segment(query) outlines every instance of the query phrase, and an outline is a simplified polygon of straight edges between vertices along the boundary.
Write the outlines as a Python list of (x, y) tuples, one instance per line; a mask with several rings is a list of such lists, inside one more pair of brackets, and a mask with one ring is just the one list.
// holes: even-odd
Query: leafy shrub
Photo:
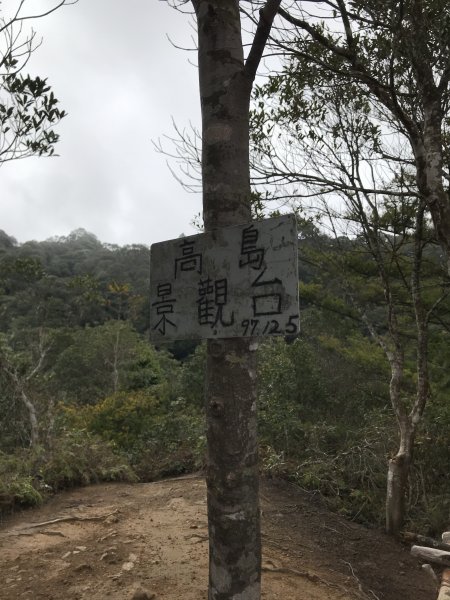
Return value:
[(152, 390), (140, 390), (133, 392), (120, 392), (109, 396), (94, 406), (87, 406), (80, 410), (67, 409), (67, 415), (92, 432), (111, 443), (125, 455), (141, 479), (150, 480), (158, 477), (190, 471), (198, 468), (202, 465), (204, 448), (203, 419), (197, 409), (188, 406), (182, 398), (172, 400), (165, 398), (159, 399)]
[(132, 481), (137, 479), (125, 457), (115, 451), (114, 445), (106, 442), (99, 437), (85, 430), (78, 430), (74, 429), (66, 432), (55, 440), (50, 451), (44, 452), (45, 463), (39, 456), (37, 460), (38, 473), (42, 481), (56, 491), (78, 485), (85, 485), (102, 481)]
[(136, 476), (125, 459), (114, 452), (111, 444), (106, 443), (97, 436), (84, 430), (71, 430), (60, 434), (53, 442), (51, 449), (36, 448), (32, 449), (22, 449), (13, 454), (0, 453), (0, 511), (7, 511), (18, 505), (29, 506), (40, 504), (47, 494), (70, 487), (104, 481), (123, 480), (132, 481), (136, 480)]
[[(262, 346), (259, 358), (260, 381), (259, 405), (263, 468), (268, 473), (286, 478), (309, 490), (320, 493), (330, 508), (351, 518), (371, 524), (383, 522), (386, 485), (387, 459), (396, 438), (395, 422), (390, 412), (385, 409), (386, 397), (380, 384), (380, 370), (379, 355), (372, 354), (370, 344), (357, 336), (349, 337), (346, 344), (329, 336), (324, 339), (308, 340), (300, 338), (289, 344), (281, 339), (270, 340)], [(361, 366), (355, 373), (355, 361)], [(345, 382), (339, 379), (342, 373), (346, 376)]]
[(447, 530), (450, 520), (450, 479), (448, 475), (448, 466), (450, 462), (450, 447), (448, 435), (450, 420), (450, 406), (447, 396), (436, 396), (427, 406), (421, 428), (416, 439), (414, 461), (410, 480), (409, 507), (409, 527), (423, 532), (430, 535), (440, 536), (443, 530)]

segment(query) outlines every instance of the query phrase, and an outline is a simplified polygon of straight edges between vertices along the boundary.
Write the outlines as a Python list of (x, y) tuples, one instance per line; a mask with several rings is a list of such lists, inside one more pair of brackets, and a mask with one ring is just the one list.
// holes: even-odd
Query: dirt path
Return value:
[[(0, 527), (0, 599), (63, 600), (147, 600), (206, 600), (208, 544), (204, 481), (200, 476), (145, 484), (107, 484), (84, 488), (58, 495), (42, 508), (27, 511), (10, 519)], [(285, 485), (266, 482), (262, 485), (263, 537), (264, 550), (263, 569), (263, 598), (269, 600), (433, 600), (433, 591), (417, 563), (411, 559), (407, 548), (397, 545), (380, 533), (349, 523), (313, 504), (308, 497)]]

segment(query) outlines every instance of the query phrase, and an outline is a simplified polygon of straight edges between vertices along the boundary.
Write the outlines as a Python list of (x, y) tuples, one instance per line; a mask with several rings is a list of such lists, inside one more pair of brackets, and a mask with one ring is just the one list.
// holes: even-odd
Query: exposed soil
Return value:
[[(0, 600), (29, 599), (36, 600), (143, 600), (151, 598), (162, 600), (207, 600), (207, 524), (204, 480), (199, 476), (143, 484), (105, 484), (78, 489), (55, 496), (43, 507), (9, 517), (0, 527)], [(408, 548), (396, 543), (380, 532), (351, 523), (327, 511), (305, 494), (286, 484), (264, 481), (261, 489), (263, 548), (263, 598), (286, 600), (433, 600), (436, 594), (417, 561), (410, 557)]]

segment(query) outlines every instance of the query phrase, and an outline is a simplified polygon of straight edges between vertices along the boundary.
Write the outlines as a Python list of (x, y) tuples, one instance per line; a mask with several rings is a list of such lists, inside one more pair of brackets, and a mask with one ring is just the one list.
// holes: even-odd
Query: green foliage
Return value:
[(124, 456), (117, 452), (115, 447), (94, 434), (85, 430), (75, 430), (65, 431), (54, 440), (50, 449), (44, 452), (41, 456), (37, 455), (35, 465), (39, 467), (37, 473), (43, 482), (55, 491), (79, 485), (85, 485), (101, 481), (135, 481), (136, 477)]
[(414, 526), (437, 537), (441, 534), (443, 529), (447, 526), (450, 519), (450, 481), (448, 475), (448, 466), (450, 462), (450, 445), (448, 439), (448, 429), (450, 421), (450, 406), (447, 393), (444, 397), (436, 395), (431, 401), (427, 409), (421, 429), (416, 442), (415, 464), (411, 478), (409, 501), (410, 508), (409, 517)]
[(93, 404), (108, 395), (119, 390), (136, 389), (154, 385), (161, 380), (161, 370), (156, 353), (126, 321), (110, 321), (102, 325), (73, 331), (67, 347), (56, 357), (53, 367), (53, 386), (63, 393), (68, 401), (84, 404)]
[[(281, 339), (271, 340), (262, 346), (259, 357), (259, 408), (263, 466), (269, 474), (286, 477), (300, 486), (321, 494), (332, 509), (367, 523), (381, 522), (384, 516), (386, 460), (394, 434), (391, 418), (385, 408), (388, 401), (385, 361), (377, 346), (368, 338), (361, 335), (356, 327), (347, 328), (345, 338), (335, 317), (333, 327), (339, 337), (321, 333), (317, 337), (301, 338), (289, 344)], [(325, 331), (323, 317), (314, 312), (304, 315), (302, 327), (306, 327), (314, 321), (316, 330)]]
[(384, 519), (384, 512), (386, 488), (386, 458), (394, 447), (395, 429), (391, 416), (387, 411), (372, 411), (356, 426), (337, 419), (333, 425), (329, 421), (312, 425), (309, 430), (308, 445), (301, 462), (295, 465), (290, 474), (290, 478), (301, 486), (321, 494), (330, 508), (352, 519), (369, 524), (383, 525)]
[(149, 249), (138, 245), (121, 247), (100, 243), (94, 235), (80, 229), (64, 237), (50, 239), (44, 242), (30, 242), (20, 245), (9, 242), (0, 247), (0, 291), (3, 295), (0, 311), (0, 330), (7, 331), (11, 326), (22, 327), (74, 327), (97, 326), (111, 319), (120, 320), (131, 320), (136, 329), (142, 334), (148, 326), (148, 275)]
[(259, 428), (264, 443), (288, 457), (297, 453), (299, 447), (304, 447), (305, 435), (304, 426), (305, 420), (312, 419), (318, 405), (323, 410), (327, 400), (324, 387), (321, 380), (311, 348), (301, 339), (297, 339), (291, 344), (286, 344), (282, 338), (268, 341), (259, 352), (259, 400), (260, 424)]
[(10, 454), (0, 453), (0, 512), (9, 510), (17, 506), (32, 506), (41, 503), (47, 494), (71, 487), (104, 481), (115, 481), (120, 480), (135, 481), (136, 477), (125, 458), (117, 453), (109, 443), (86, 431), (74, 429), (70, 431), (63, 431), (54, 440), (50, 449), (39, 447), (32, 449), (22, 449)]
[(25, 461), (23, 456), (0, 453), (0, 513), (11, 509), (16, 505), (32, 506), (40, 504), (43, 499), (42, 494), (38, 491), (37, 486), (33, 485), (33, 478), (30, 474), (31, 470), (29, 461)]
[(46, 80), (38, 77), (25, 76), (17, 72), (17, 61), (12, 57), (6, 61), (2, 60), (2, 67), (7, 69), (0, 75), (0, 88), (2, 92), (2, 100), (0, 104), (0, 138), (1, 144), (0, 161), (4, 162), (33, 155), (44, 156), (52, 156), (59, 137), (52, 128), (66, 115), (65, 111), (59, 109), (58, 102)]
[(121, 392), (108, 397), (94, 406), (88, 406), (81, 410), (68, 407), (64, 410), (69, 423), (81, 425), (111, 443), (125, 454), (140, 477), (147, 480), (166, 475), (188, 471), (199, 467), (203, 460), (204, 439), (203, 430), (203, 420), (198, 411), (187, 406), (182, 399), (174, 399), (170, 400), (158, 398), (153, 391), (144, 390), (133, 392)]
[[(5, 506), (38, 503), (49, 491), (46, 486), (56, 490), (95, 481), (133, 477), (129, 466), (143, 481), (190, 471), (205, 466), (204, 395), (206, 344), (175, 343), (170, 353), (154, 350), (134, 324), (145, 324), (145, 305), (134, 305), (134, 298), (144, 293), (148, 267), (148, 249), (140, 247), (117, 248), (103, 245), (91, 234), (80, 230), (62, 239), (20, 245), (0, 232), (0, 273), (2, 281), (0, 312), (1, 341), (0, 355), (16, 368), (37, 411), (41, 446), (30, 451), (28, 412), (3, 363), (0, 369), (0, 501)], [(314, 221), (300, 217), (299, 264), (302, 336), (295, 340), (272, 339), (260, 345), (259, 357), (259, 426), (263, 470), (274, 476), (282, 476), (315, 493), (320, 493), (332, 509), (368, 524), (383, 522), (387, 459), (395, 449), (395, 423), (389, 405), (389, 368), (383, 352), (370, 336), (353, 299), (357, 300), (383, 334), (386, 326), (383, 292), (374, 261), (360, 237), (331, 239), (318, 229)], [(450, 460), (446, 435), (450, 421), (448, 402), (450, 359), (448, 335), (442, 326), (446, 319), (447, 303), (443, 301), (430, 327), (430, 361), (433, 383), (433, 399), (419, 434), (409, 497), (411, 526), (426, 532), (438, 532), (448, 520), (448, 479), (446, 470)], [(412, 340), (412, 317), (401, 277), (409, 279), (410, 244), (397, 247), (394, 261), (386, 261), (393, 292), (400, 305), (402, 331), (406, 340)], [(439, 254), (432, 245), (424, 248), (424, 298), (428, 309), (438, 299)], [(406, 354), (404, 393), (413, 396), (415, 383), (414, 348), (410, 342)], [(408, 212), (397, 216), (398, 228), (411, 217)], [(38, 370), (28, 379), (44, 349), (46, 354)], [(395, 208), (386, 220), (394, 221)]]
[(180, 381), (181, 393), (187, 405), (202, 410), (204, 406), (205, 384), (206, 360), (206, 344), (202, 343), (196, 347), (194, 352), (182, 365), (180, 375)]
[(3, 17), (0, 7), (0, 26), (3, 33), (0, 49), (0, 163), (35, 155), (40, 156), (53, 156), (54, 146), (59, 138), (53, 128), (67, 114), (60, 109), (57, 100), (46, 79), (23, 74), (23, 70), (36, 47), (33, 30), (29, 36), (23, 35), (22, 21), (25, 17), (20, 13), (25, 3), (21, 2), (13, 16)]

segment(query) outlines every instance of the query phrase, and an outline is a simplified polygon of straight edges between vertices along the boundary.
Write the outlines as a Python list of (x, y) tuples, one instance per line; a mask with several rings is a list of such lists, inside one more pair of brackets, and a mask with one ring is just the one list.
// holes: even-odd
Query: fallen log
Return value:
[(450, 552), (450, 531), (449, 536), (448, 541), (444, 540), (445, 533), (443, 536), (443, 541), (441, 542), (432, 538), (411, 532), (402, 532), (401, 537), (404, 542), (411, 543), (415, 542), (418, 545), (427, 547), (434, 548)]
[(429, 563), (440, 566), (450, 567), (450, 552), (438, 549), (421, 546), (414, 545), (411, 549), (411, 554)]

